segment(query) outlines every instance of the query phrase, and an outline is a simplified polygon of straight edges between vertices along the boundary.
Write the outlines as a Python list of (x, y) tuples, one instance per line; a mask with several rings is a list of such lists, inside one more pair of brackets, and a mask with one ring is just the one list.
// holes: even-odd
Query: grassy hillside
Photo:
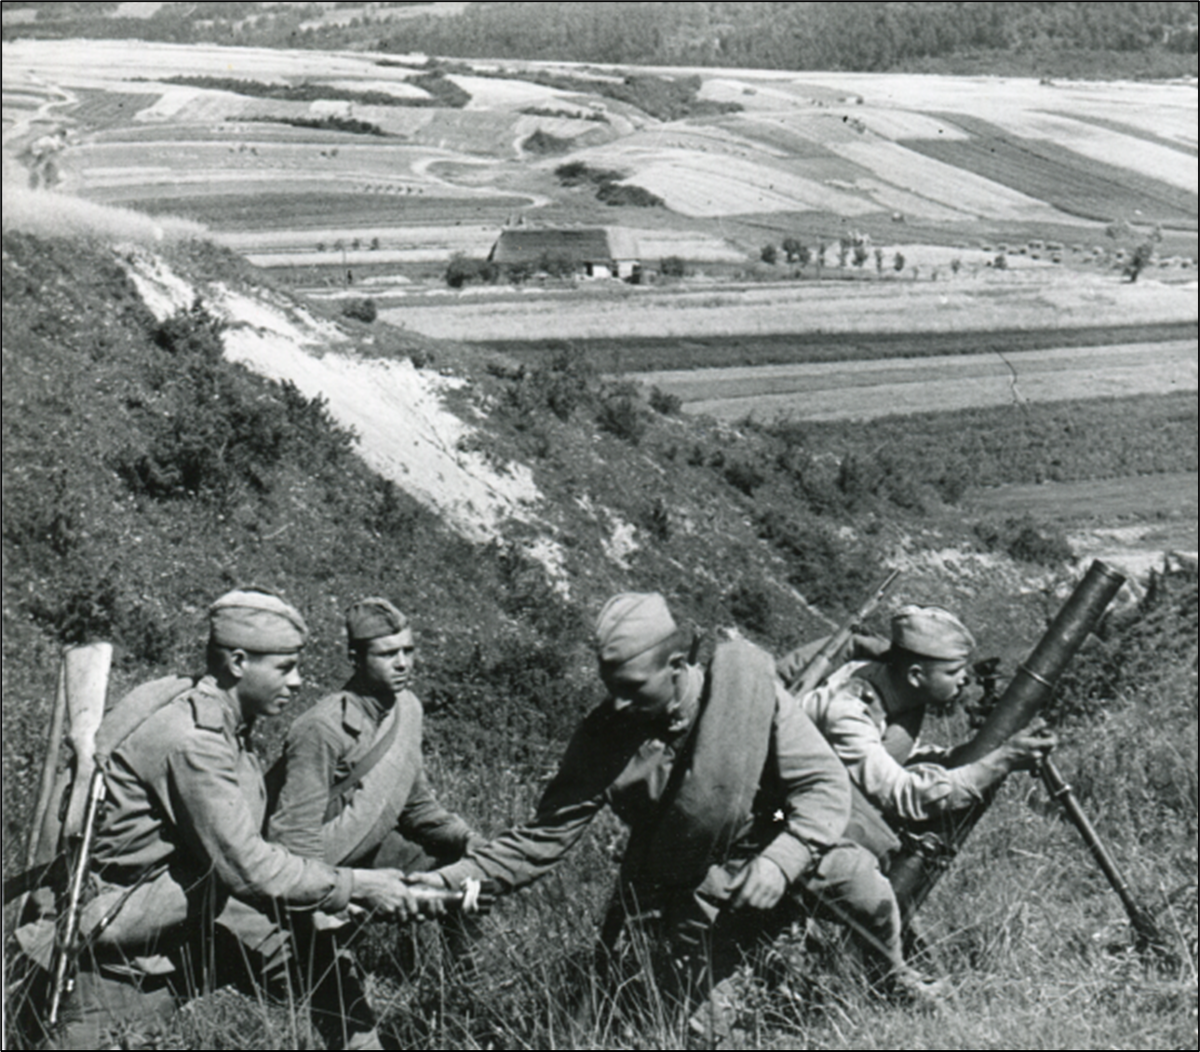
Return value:
[[(661, 397), (651, 409), (627, 386), (603, 381), (565, 347), (536, 365), (345, 321), (360, 353), (399, 356), (468, 376), (453, 401), (480, 428), (469, 442), (498, 464), (528, 463), (545, 498), (538, 526), (511, 524), (501, 541), (473, 545), (357, 458), (354, 437), (333, 423), (326, 406), (221, 358), (221, 327), (201, 304), (161, 323), (145, 308), (114, 252), (102, 242), (4, 234), (4, 822), (6, 875), (18, 867), (61, 643), (102, 636), (118, 643), (114, 692), (161, 672), (197, 667), (205, 604), (221, 590), (251, 582), (280, 589), (309, 615), (316, 639), (305, 656), (306, 703), (346, 675), (339, 611), (361, 594), (386, 593), (414, 617), (420, 648), (419, 692), (429, 705), (427, 762), (445, 800), (489, 833), (527, 815), (570, 727), (599, 697), (587, 640), (591, 615), (613, 590), (660, 588), (680, 615), (703, 625), (732, 624), (776, 651), (821, 632), (824, 614), (839, 614), (880, 577), (884, 561), (959, 545), (979, 552), (980, 573), (967, 579), (914, 559), (894, 598), (945, 602), (965, 611), (988, 651), (1019, 658), (1057, 605), (1052, 591), (1067, 554), (1037, 523), (1002, 524), (985, 537), (953, 507), (953, 487), (896, 459), (879, 471), (825, 441), (824, 431), (781, 437), (680, 419)], [(1173, 959), (1156, 965), (1131, 954), (1117, 903), (1099, 883), (1079, 843), (1027, 781), (1012, 784), (926, 909), (927, 934), (956, 993), (944, 1017), (928, 1019), (877, 1004), (835, 943), (814, 947), (796, 990), (749, 989), (754, 1047), (1193, 1047), (1195, 1042), (1195, 853), (1195, 570), (1166, 577), (1089, 657), (1057, 716), (1064, 737), (1063, 764), (1172, 940)], [(605, 819), (566, 867), (486, 922), (477, 977), (455, 986), (429, 943), (412, 982), (403, 981), (395, 936), (376, 933), (363, 952), (389, 1023), (412, 1048), (681, 1047), (673, 1022), (652, 1012), (622, 1018), (606, 1004), (587, 1022), (572, 1007), (593, 988), (588, 949), (614, 867), (618, 827)], [(181, 1018), (164, 1047), (297, 1047), (296, 1025), (284, 1014), (236, 998), (214, 997)], [(260, 277), (229, 255), (197, 241), (162, 248), (179, 274), (252, 292)], [(563, 574), (554, 582), (528, 554), (539, 530), (562, 545)], [(272, 757), (289, 715), (263, 731), (260, 750)], [(966, 731), (954, 722), (931, 730), (943, 742)]]

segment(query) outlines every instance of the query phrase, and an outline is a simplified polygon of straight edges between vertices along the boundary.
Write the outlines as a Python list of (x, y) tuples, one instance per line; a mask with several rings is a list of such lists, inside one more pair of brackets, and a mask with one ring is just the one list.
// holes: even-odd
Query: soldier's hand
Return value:
[(731, 904), (736, 909), (748, 906), (757, 909), (770, 909), (778, 904), (786, 891), (788, 882), (786, 876), (777, 864), (761, 855), (752, 859), (734, 878), (728, 890), (735, 892)]
[(876, 635), (860, 628), (856, 627), (851, 636), (847, 660), (876, 660), (882, 657), (887, 653), (891, 646), (890, 640)]
[(1007, 742), (1005, 747), (1009, 753), (1011, 770), (1036, 770), (1038, 766), (1053, 750), (1057, 745), (1057, 737), (1045, 729), (1039, 728), (1033, 733), (1024, 733), (1016, 735)]
[(412, 893), (401, 871), (393, 869), (353, 869), (354, 882), (351, 900), (366, 907), (375, 914), (395, 918), (403, 922), (422, 918), (422, 905)]

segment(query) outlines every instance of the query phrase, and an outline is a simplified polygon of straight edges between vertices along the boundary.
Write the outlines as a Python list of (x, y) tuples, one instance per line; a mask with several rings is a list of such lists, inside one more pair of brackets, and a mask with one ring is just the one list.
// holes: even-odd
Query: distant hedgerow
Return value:
[(375, 301), (367, 297), (350, 299), (343, 303), (340, 311), (343, 316), (369, 324), (375, 321), (378, 315), (378, 309)]
[(975, 526), (975, 533), (990, 551), (1003, 551), (1015, 560), (1048, 567), (1058, 566), (1075, 561), (1075, 552), (1060, 529), (1039, 523), (1029, 515), (1019, 518), (1010, 518), (1000, 524), (982, 523)]

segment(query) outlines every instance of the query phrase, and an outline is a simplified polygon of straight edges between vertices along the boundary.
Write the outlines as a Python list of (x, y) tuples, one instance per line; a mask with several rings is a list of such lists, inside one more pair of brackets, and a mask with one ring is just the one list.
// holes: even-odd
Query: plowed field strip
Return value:
[(892, 360), (634, 374), (632, 378), (683, 398), (686, 411), (732, 420), (751, 416), (762, 421), (780, 418), (816, 420), (861, 419), (939, 409), (944, 410), (1014, 403), (1171, 392), (1197, 389), (1197, 341), (1193, 339), (1154, 344), (1016, 352), (1003, 356), (938, 356), (917, 360)]
[(1042, 519), (1074, 520), (1078, 521), (1092, 519), (1111, 520), (1124, 517), (1138, 517), (1150, 511), (1162, 510), (1190, 521), (1182, 525), (1194, 550), (1196, 542), (1197, 475), (1194, 471), (1136, 477), (988, 487), (970, 491), (966, 503), (973, 509), (1015, 516), (1030, 514)]
[[(970, 143), (915, 140), (904, 143), (911, 149), (936, 157), (1053, 204), (1065, 211), (1100, 218), (1112, 218), (1111, 214), (1099, 217), (1085, 210), (1094, 196), (1111, 197), (1121, 216), (1138, 207), (1164, 216), (1195, 219), (1197, 212), (1197, 194), (1132, 169), (1107, 163), (1045, 139), (1019, 136), (984, 120), (959, 114), (940, 114), (943, 118), (964, 128), (975, 137)], [(1189, 163), (1185, 154), (1179, 153), (1180, 166)]]
[(1159, 145), (1164, 146), (1195, 157), (1200, 156), (1197, 146), (1161, 136), (1138, 126), (1089, 114), (1050, 110), (1049, 112), (1062, 118), (1080, 121)]

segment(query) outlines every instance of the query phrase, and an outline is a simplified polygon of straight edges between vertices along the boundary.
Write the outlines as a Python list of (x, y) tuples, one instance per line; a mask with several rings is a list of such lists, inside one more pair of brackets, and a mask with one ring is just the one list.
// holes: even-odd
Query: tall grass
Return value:
[(104, 242), (134, 242), (150, 247), (201, 236), (206, 232), (202, 225), (189, 220), (167, 216), (152, 218), (129, 209), (100, 204), (69, 195), (48, 190), (32, 190), (21, 185), (6, 171), (3, 186), (3, 229), (46, 237), (71, 237), (93, 239)]

